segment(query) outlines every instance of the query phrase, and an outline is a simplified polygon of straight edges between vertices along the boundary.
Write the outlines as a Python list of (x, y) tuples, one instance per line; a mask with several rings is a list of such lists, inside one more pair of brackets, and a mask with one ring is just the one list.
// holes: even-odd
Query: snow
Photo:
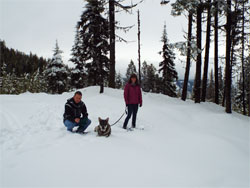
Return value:
[(112, 127), (112, 134), (109, 138), (97, 137), (94, 128), (98, 123), (98, 117), (104, 118), (109, 117), (111, 125), (121, 116), (124, 111), (123, 91), (105, 88), (105, 94), (99, 94), (99, 87), (89, 87), (81, 90), (83, 94), (83, 100), (87, 107), (92, 124), (88, 129), (89, 133), (85, 135), (72, 134), (66, 131), (62, 121), (62, 117), (66, 100), (73, 96), (73, 92), (60, 95), (50, 95), (43, 93), (36, 94), (26, 93), (19, 95), (0, 95), (1, 136), (0, 141), (1, 146), (0, 171), (0, 187), (125, 187), (197, 187), (249, 187), (249, 134), (250, 118), (234, 113), (230, 115), (225, 113), (223, 108), (212, 103), (194, 104), (191, 100), (186, 102), (159, 94), (143, 93), (143, 107), (139, 109), (137, 126), (145, 129), (127, 132), (121, 128), (124, 118), (116, 125)]

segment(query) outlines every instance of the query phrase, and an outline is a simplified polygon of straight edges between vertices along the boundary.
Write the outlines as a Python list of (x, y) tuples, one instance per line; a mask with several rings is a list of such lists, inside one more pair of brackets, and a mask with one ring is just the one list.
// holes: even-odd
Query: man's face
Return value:
[(77, 94), (73, 97), (73, 98), (75, 102), (75, 103), (79, 103), (81, 100), (82, 96)]

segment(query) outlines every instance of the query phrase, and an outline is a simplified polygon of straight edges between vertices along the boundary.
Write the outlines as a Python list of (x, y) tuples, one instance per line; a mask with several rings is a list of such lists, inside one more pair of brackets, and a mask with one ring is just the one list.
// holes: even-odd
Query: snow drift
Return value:
[(121, 129), (124, 118), (116, 125), (112, 127), (112, 134), (109, 138), (97, 137), (93, 130), (98, 123), (98, 117), (104, 118), (109, 117), (111, 124), (117, 120), (124, 111), (123, 91), (106, 88), (104, 94), (98, 94), (99, 87), (90, 87), (81, 90), (83, 94), (83, 100), (87, 106), (89, 117), (93, 122), (87, 130), (91, 132), (86, 135), (72, 134), (66, 131), (62, 121), (62, 117), (66, 100), (73, 96), (73, 92), (60, 95), (36, 94), (27, 93), (19, 95), (0, 95), (1, 134), (0, 141), (1, 146), (0, 171), (0, 187), (89, 187), (93, 186), (102, 187), (155, 187), (159, 186), (170, 187), (249, 187), (249, 163), (249, 134), (250, 118), (234, 113), (230, 115), (225, 113), (223, 108), (212, 103), (195, 104), (191, 101), (184, 102), (178, 99), (172, 98), (159, 94), (143, 93), (143, 107), (139, 109), (137, 125), (145, 130), (126, 131)]

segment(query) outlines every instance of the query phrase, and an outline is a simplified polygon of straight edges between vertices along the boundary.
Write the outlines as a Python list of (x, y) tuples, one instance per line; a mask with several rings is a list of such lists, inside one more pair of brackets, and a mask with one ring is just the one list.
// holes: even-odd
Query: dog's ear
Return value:
[(101, 118), (99, 117), (98, 119), (100, 123), (101, 119)]
[(109, 121), (109, 117), (105, 120), (108, 122)]

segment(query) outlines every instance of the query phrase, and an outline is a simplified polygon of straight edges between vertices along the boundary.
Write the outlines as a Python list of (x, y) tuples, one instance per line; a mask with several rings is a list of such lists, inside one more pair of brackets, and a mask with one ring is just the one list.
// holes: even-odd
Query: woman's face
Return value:
[(135, 83), (136, 82), (136, 78), (132, 77), (131, 80), (132, 83)]

